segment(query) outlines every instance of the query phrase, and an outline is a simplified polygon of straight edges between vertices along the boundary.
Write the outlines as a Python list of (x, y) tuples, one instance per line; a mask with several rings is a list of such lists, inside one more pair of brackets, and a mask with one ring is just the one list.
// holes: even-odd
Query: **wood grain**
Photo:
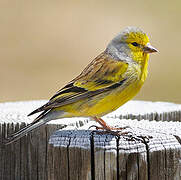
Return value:
[[(31, 133), (10, 145), (4, 146), (1, 142), (0, 147), (0, 179), (6, 180), (13, 179), (27, 179), (70, 180), (108, 180), (112, 179), (117, 180), (122, 180), (126, 179), (133, 180), (160, 180), (165, 179), (172, 180), (181, 180), (181, 174), (181, 105), (171, 103), (157, 102), (131, 101), (116, 111), (103, 117), (109, 125), (120, 127), (131, 126), (123, 131), (129, 134), (118, 137), (107, 133), (101, 134), (97, 133), (93, 130), (86, 130), (92, 125), (99, 125), (94, 122), (86, 118), (76, 118), (53, 121), (46, 125), (37, 129)], [(0, 133), (1, 141), (9, 134), (16, 131), (30, 123), (36, 116), (28, 117), (26, 115), (33, 110), (45, 103), (45, 101), (29, 101), (27, 102), (0, 103)], [(145, 136), (150, 137), (148, 142)]]
[[(140, 138), (141, 133), (143, 137), (146, 135), (141, 132), (133, 135), (139, 139), (132, 140), (132, 138), (125, 136), (121, 136), (117, 139), (113, 135), (105, 134), (101, 135), (91, 131), (85, 131), (81, 130), (73, 133), (74, 134), (80, 133), (79, 136), (76, 136), (76, 147), (79, 142), (78, 148), (81, 146), (83, 153), (87, 147), (87, 152), (91, 151), (93, 143), (94, 154), (87, 154), (87, 159), (94, 158), (94, 162), (91, 161), (91, 166), (94, 165), (94, 170), (91, 170), (91, 175), (95, 180), (110, 179), (118, 179), (122, 180), (126, 179), (135, 180), (142, 180), (151, 179), (149, 180), (180, 179), (181, 177), (181, 165), (180, 161), (181, 157), (181, 145), (174, 136), (156, 133), (147, 133), (150, 137), (149, 142), (144, 139)], [(90, 161), (87, 161), (78, 149), (73, 149), (75, 155), (71, 157), (71, 163), (73, 164), (68, 171), (70, 174), (70, 176), (79, 177), (79, 179), (90, 179), (90, 171), (87, 171), (86, 165), (84, 171), (82, 171), (82, 162), (90, 164)], [(62, 144), (62, 139), (66, 139), (68, 133), (73, 131), (59, 131), (50, 138), (50, 143), (57, 148), (61, 149), (64, 143)], [(87, 146), (87, 136), (90, 136), (90, 146)], [(88, 174), (83, 176), (78, 174), (83, 172)], [(78, 162), (78, 167), (74, 165)], [(55, 175), (54, 179), (58, 179)], [(69, 140), (71, 141), (72, 137), (71, 136)], [(54, 153), (53, 156), (57, 156)], [(91, 135), (93, 137), (91, 140)]]

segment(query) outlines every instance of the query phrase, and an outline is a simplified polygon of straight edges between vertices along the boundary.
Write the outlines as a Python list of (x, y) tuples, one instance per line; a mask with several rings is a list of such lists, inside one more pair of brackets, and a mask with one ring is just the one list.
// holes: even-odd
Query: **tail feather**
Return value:
[(31, 124), (22, 129), (15, 133), (10, 136), (4, 140), (4, 144), (6, 145), (11, 143), (19, 139), (24, 136), (28, 133), (37, 128), (46, 123), (45, 121), (41, 120), (40, 121), (33, 124)]
[[(39, 112), (44, 111), (46, 110), (47, 112), (47, 108), (46, 108), (48, 103), (46, 103), (46, 104), (42, 106), (37, 109), (36, 109), (26, 116), (30, 116)], [(50, 109), (49, 108), (49, 110), (50, 110)]]
[(11, 137), (12, 137), (22, 132), (28, 128), (29, 127), (33, 125), (33, 123), (29, 124), (26, 126), (22, 128), (16, 132), (15, 132), (11, 134), (10, 134), (8, 138)]
[[(42, 119), (47, 113), (47, 111), (43, 111), (45, 112), (42, 112), (39, 116), (35, 118), (33, 122), (29, 124), (25, 127), (14, 133), (9, 136), (10, 137), (14, 136), (22, 132), (27, 129), (27, 128), (32, 126), (36, 123), (40, 121), (40, 119)], [(45, 124), (47, 122), (46, 120)]]
[(25, 127), (14, 133), (8, 137), (4, 139), (3, 143), (6, 145), (11, 143), (17, 140), (26, 135), (26, 134), (39, 127), (54, 119), (60, 119), (64, 112), (62, 111), (54, 111), (48, 110), (50, 111), (45, 111), (40, 114), (33, 122)]

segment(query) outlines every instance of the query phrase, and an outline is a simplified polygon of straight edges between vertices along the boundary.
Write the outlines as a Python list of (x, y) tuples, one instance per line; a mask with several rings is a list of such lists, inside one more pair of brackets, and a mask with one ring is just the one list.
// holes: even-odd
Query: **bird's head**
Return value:
[(141, 63), (146, 59), (143, 57), (148, 57), (149, 55), (147, 54), (159, 51), (156, 48), (152, 47), (150, 43), (149, 44), (149, 39), (147, 35), (139, 28), (135, 27), (127, 27), (121, 32), (109, 43), (107, 47), (106, 52), (115, 58), (119, 60), (124, 60), (128, 61), (133, 60), (139, 63)]

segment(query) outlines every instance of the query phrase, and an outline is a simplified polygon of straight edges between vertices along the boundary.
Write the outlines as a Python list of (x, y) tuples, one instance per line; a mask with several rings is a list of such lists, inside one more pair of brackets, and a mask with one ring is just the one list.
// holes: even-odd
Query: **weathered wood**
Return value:
[[(181, 179), (181, 116), (181, 105), (171, 103), (136, 101), (130, 101), (115, 112), (103, 117), (109, 125), (123, 127), (128, 125), (132, 127), (125, 130), (133, 133), (135, 137), (142, 135), (147, 136), (152, 136), (148, 143), (140, 140), (130, 141), (125, 137), (122, 136), (118, 137), (108, 134), (97, 134), (91, 130), (86, 130), (92, 125), (97, 125), (94, 121), (90, 121), (86, 118), (75, 118), (52, 121), (48, 124), (36, 130), (12, 144), (6, 146), (0, 145), (0, 179), (6, 180), (13, 179), (46, 179), (53, 180), (60, 179), (62, 180), (67, 179), (72, 180), (76, 179), (101, 180), (115, 179), (144, 180)], [(28, 102), (0, 103), (0, 137), (2, 138), (16, 131), (32, 121), (37, 116), (27, 117), (28, 113), (45, 103), (47, 101), (30, 101)], [(57, 129), (62, 129), (54, 133)]]
[[(55, 139), (54, 138), (52, 143), (51, 140), (50, 139), (49, 153), (49, 157), (51, 157), (52, 158), (48, 160), (52, 163), (49, 163), (49, 168), (54, 171), (56, 171), (54, 173), (50, 172), (49, 175), (49, 179), (60, 179), (64, 180), (68, 179), (72, 180), (83, 179), (87, 179), (87, 178), (91, 179), (91, 149), (87, 150), (90, 146), (90, 138), (89, 133), (79, 133), (79, 131), (75, 132), (76, 131), (64, 131), (62, 135), (58, 137), (57, 142), (59, 143), (51, 145), (54, 141), (56, 139), (56, 133), (53, 135)], [(62, 148), (57, 148), (55, 147), (59, 147), (62, 146)], [(81, 147), (80, 144), (84, 144)], [(54, 168), (52, 167), (56, 167), (56, 169)], [(79, 138), (82, 137), (84, 138)]]
[(99, 180), (99, 179), (103, 179), (107, 180), (112, 179), (117, 180), (117, 140), (115, 136), (111, 135), (98, 135), (94, 133), (93, 134), (92, 143), (94, 151), (94, 168), (95, 178)]
[(181, 121), (181, 113), (180, 108), (181, 110), (181, 105), (179, 104), (170, 103), (164, 102), (159, 102), (141, 101), (130, 101), (115, 111), (107, 115), (106, 117), (110, 117), (124, 119), (136, 119), (140, 120), (144, 119), (160, 121)]
[[(181, 145), (174, 136), (155, 132), (146, 134), (153, 137), (148, 142), (140, 140), (130, 140), (129, 142), (125, 135), (117, 139), (112, 135), (96, 134), (91, 131), (80, 131), (80, 130), (76, 132), (72, 131), (59, 131), (52, 135), (50, 139), (51, 148), (57, 148), (61, 149), (64, 144), (62, 140), (65, 139), (71, 142), (75, 133), (80, 135), (76, 137), (76, 141), (79, 142), (78, 148), (79, 146), (84, 152), (87, 148), (87, 152), (92, 151), (92, 147), (94, 149), (93, 153), (87, 155), (87, 159), (95, 159), (91, 161), (91, 166), (93, 166), (93, 169), (91, 169), (91, 173), (92, 177), (97, 180), (108, 179), (118, 179), (122, 180), (126, 179), (133, 180), (144, 180), (148, 179), (153, 180), (161, 180), (168, 179), (170, 180), (181, 179), (181, 161), (180, 163), (181, 155)], [(79, 150), (74, 147), (74, 155), (71, 159), (71, 163), (80, 162), (79, 167), (81, 167), (82, 161), (86, 162)], [(83, 177), (78, 175), (79, 179), (90, 179), (89, 177), (90, 171), (85, 171), (88, 168), (85, 168), (83, 172), (87, 172), (87, 177), (86, 175), (82, 178)], [(82, 169), (80, 169), (74, 165), (69, 169), (73, 168), (74, 172), (73, 174), (76, 178), (75, 172), (80, 173)], [(137, 132), (134, 136), (136, 137), (141, 136), (146, 136), (143, 132)], [(91, 141), (89, 146), (87, 146), (87, 141), (89, 135)], [(54, 177), (54, 179), (58, 179), (61, 175), (60, 173), (57, 177)], [(57, 157), (57, 154), (53, 154), (53, 156)], [(67, 149), (70, 151), (71, 146)], [(52, 166), (50, 163), (50, 168)], [(72, 175), (70, 172), (70, 176)]]

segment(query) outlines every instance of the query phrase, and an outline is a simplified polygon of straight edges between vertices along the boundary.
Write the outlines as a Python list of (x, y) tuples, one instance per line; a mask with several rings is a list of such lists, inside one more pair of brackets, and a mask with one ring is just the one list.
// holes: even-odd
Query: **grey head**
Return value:
[(127, 41), (126, 41), (130, 33), (139, 34), (143, 34), (144, 37), (146, 35), (140, 28), (136, 27), (127, 27), (111, 40), (106, 49), (105, 52), (111, 56), (113, 58), (119, 60), (125, 61), (129, 62), (134, 60), (132, 60), (132, 55), (130, 47), (128, 45)]

